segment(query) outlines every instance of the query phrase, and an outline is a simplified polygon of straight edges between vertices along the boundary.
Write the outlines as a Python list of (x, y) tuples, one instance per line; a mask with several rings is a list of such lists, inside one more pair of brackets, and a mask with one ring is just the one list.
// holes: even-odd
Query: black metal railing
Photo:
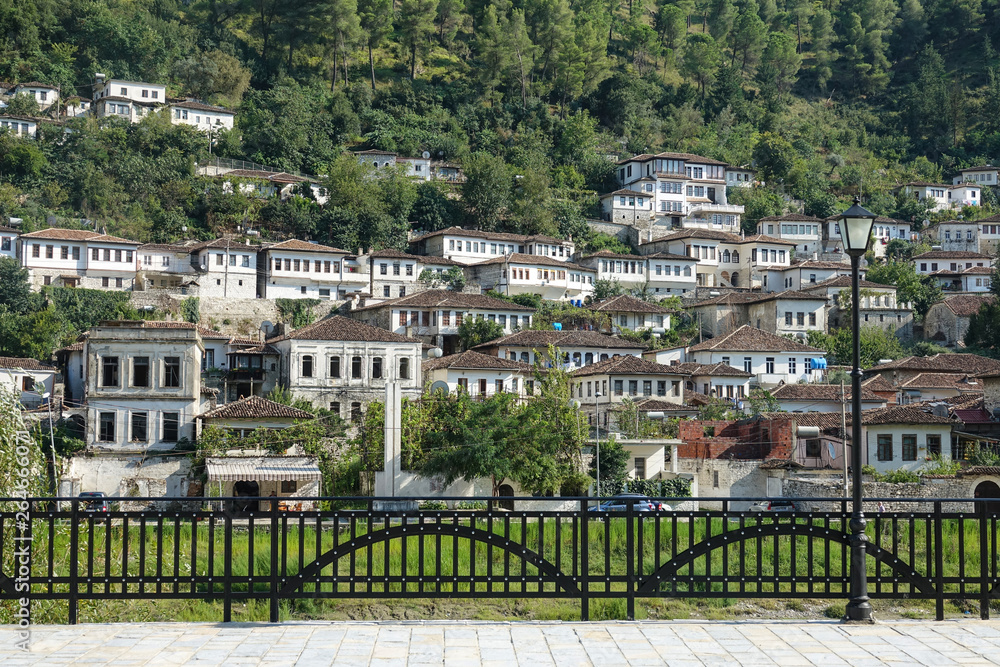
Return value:
[[(594, 498), (436, 498), (459, 504), (463, 509), (419, 509), (398, 499), (346, 498), (242, 498), (110, 499), (110, 511), (93, 511), (81, 499), (36, 499), (18, 508), (16, 500), (0, 502), (0, 601), (21, 599), (67, 601), (69, 623), (77, 622), (80, 600), (188, 598), (222, 602), (224, 621), (231, 621), (233, 603), (268, 599), (271, 621), (278, 621), (280, 601), (304, 598), (569, 598), (579, 600), (582, 619), (588, 619), (592, 599), (624, 599), (628, 618), (634, 618), (636, 598), (810, 598), (847, 600), (850, 586), (849, 501), (795, 498), (796, 507), (814, 509), (781, 512), (738, 510), (756, 499), (698, 499), (720, 509), (695, 509), (691, 499), (663, 499), (665, 510), (597, 511)], [(981, 617), (989, 618), (990, 602), (1000, 597), (997, 501), (896, 499), (883, 499), (894, 510), (869, 514), (867, 570), (871, 599), (913, 598), (935, 600), (937, 619), (943, 619), (945, 599), (961, 598), (979, 605)]]

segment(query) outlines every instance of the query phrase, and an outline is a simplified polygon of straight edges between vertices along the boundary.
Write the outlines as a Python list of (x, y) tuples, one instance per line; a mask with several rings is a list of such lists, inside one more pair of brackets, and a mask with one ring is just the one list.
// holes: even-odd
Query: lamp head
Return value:
[(861, 206), (859, 197), (855, 197), (854, 204), (847, 210), (838, 216), (845, 248), (846, 252), (854, 257), (859, 257), (865, 254), (868, 248), (875, 219), (877, 216)]

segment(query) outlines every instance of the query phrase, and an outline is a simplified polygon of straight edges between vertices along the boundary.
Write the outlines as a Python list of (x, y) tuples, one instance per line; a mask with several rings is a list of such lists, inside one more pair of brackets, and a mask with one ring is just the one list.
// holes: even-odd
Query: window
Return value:
[(458, 390), (463, 392), (468, 393), (468, 378), (457, 378), (457, 386)]
[(816, 326), (817, 322), (817, 320), (816, 313), (812, 312), (814, 313), (809, 313), (809, 326)]
[(793, 317), (792, 313), (788, 312), (789, 313), (785, 313), (785, 325), (787, 326), (791, 326), (792, 324), (792, 317)]
[(204, 370), (208, 368), (215, 368), (215, 360), (214, 358), (215, 350), (211, 349), (207, 349), (203, 355), (202, 368)]
[(391, 295), (391, 290), (390, 286), (386, 285), (387, 286), (383, 286), (383, 297), (388, 299)]
[(401, 275), (400, 274), (400, 264), (397, 262), (393, 264), (393, 271), (392, 275), (397, 276)]
[(98, 437), (100, 441), (107, 442), (113, 442), (115, 439), (115, 428), (116, 414), (113, 412), (101, 412), (99, 415), (99, 430)]
[(941, 435), (926, 435), (926, 446), (928, 455), (941, 455)]
[(358, 422), (362, 417), (362, 411), (360, 402), (352, 402), (351, 407), (351, 416), (350, 414), (351, 421)]
[(808, 458), (820, 458), (822, 450), (821, 447), (821, 441), (817, 439), (806, 440), (806, 447), (805, 456)]
[(617, 396), (623, 396), (623, 380), (614, 380), (614, 394)]
[(504, 393), (504, 381), (498, 378), (495, 382), (495, 393)]
[(916, 461), (917, 457), (917, 435), (903, 435), (902, 440), (901, 457), (903, 461)]
[(657, 396), (666, 396), (666, 381), (657, 381)]
[(638, 395), (638, 380), (629, 380), (629, 395), (634, 396)]
[(303, 355), (301, 362), (301, 369), (302, 377), (310, 378), (313, 377), (314, 360), (312, 355)]
[(399, 362), (399, 379), (410, 379), (410, 360), (407, 358), (402, 358)]
[(109, 277), (102, 277), (102, 287), (109, 287), (110, 285), (110, 281)]
[[(133, 366), (132, 387), (150, 387), (149, 361), (149, 357), (144, 356), (133, 358)], [(205, 353), (212, 352), (214, 357), (214, 350), (210, 350)]]
[(788, 372), (792, 375), (796, 374), (797, 370), (797, 362), (796, 358), (789, 358), (788, 365)]
[(652, 380), (643, 380), (643, 396), (652, 396)]
[(893, 461), (892, 440), (892, 435), (877, 435), (877, 457), (879, 461)]
[(635, 466), (635, 473), (636, 479), (646, 479), (646, 460), (643, 458), (635, 458), (634, 462)]
[(341, 360), (340, 356), (333, 356), (330, 360), (330, 376), (333, 378), (341, 378)]
[(101, 387), (117, 387), (119, 384), (119, 357), (102, 357), (102, 378)]
[(179, 413), (175, 412), (162, 412), (163, 430), (162, 441), (174, 442), (179, 439), (179, 421), (180, 423)]
[(748, 373), (752, 373), (752, 358), (748, 357), (744, 357), (743, 370)]
[(382, 365), (383, 361), (381, 357), (376, 357), (372, 359), (372, 373), (371, 377), (374, 379), (382, 378)]
[(303, 294), (307, 294), (307, 286), (304, 286), (304, 285), (300, 287), (300, 293)]
[(116, 288), (122, 288), (123, 286), (123, 278), (116, 278), (115, 280), (115, 284)]
[(111, 253), (110, 249), (104, 249), (102, 255), (102, 259), (107, 262), (111, 261)]
[(796, 313), (796, 324), (799, 326), (804, 326), (805, 320), (805, 313), (801, 312)]
[(360, 379), (362, 376), (362, 360), (360, 356), (353, 356), (352, 359), (352, 379)]
[(64, 260), (65, 260), (69, 258), (69, 247), (67, 246), (61, 246), (61, 251), (60, 258)]
[(148, 440), (147, 428), (148, 416), (146, 412), (132, 412), (130, 421), (131, 423), (130, 442), (144, 442)]
[(52, 259), (54, 255), (54, 246), (52, 245), (46, 245), (46, 258), (48, 259)]
[(775, 358), (766, 358), (765, 363), (765, 373), (770, 374), (774, 374), (775, 362)]
[(164, 378), (163, 387), (180, 387), (180, 357), (164, 357)]

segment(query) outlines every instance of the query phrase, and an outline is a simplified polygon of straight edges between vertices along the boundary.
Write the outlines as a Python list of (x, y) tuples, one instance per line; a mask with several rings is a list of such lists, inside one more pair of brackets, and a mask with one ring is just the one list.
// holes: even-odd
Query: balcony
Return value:
[(235, 368), (228, 371), (225, 376), (228, 381), (264, 381), (265, 371), (261, 368)]

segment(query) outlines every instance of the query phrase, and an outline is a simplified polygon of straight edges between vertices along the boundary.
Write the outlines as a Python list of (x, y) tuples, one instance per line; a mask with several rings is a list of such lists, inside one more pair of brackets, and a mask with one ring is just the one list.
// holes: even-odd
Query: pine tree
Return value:
[(418, 54), (422, 55), (427, 52), (429, 36), (433, 34), (435, 26), (434, 22), (436, 15), (438, 0), (402, 0), (400, 7), (400, 14), (398, 23), (401, 43), (410, 55), (410, 79), (414, 81)]
[(372, 91), (375, 92), (376, 87), (373, 50), (381, 45), (392, 31), (392, 0), (360, 0), (359, 9), (360, 25), (366, 36), (365, 40), (369, 58)]

